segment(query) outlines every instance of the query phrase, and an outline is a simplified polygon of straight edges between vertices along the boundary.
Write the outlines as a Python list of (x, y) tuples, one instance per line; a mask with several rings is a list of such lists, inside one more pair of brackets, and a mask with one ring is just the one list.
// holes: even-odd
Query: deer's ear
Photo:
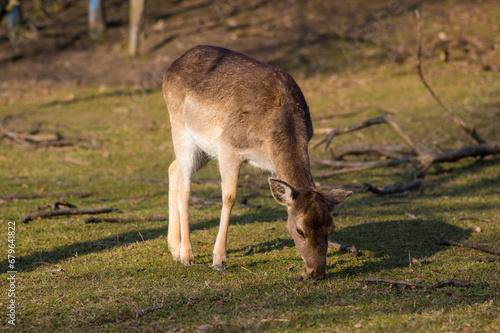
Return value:
[(326, 196), (329, 202), (332, 207), (340, 204), (345, 201), (348, 197), (352, 195), (354, 193), (351, 191), (347, 191), (340, 189), (334, 189), (326, 193)]
[(296, 190), (290, 185), (285, 182), (275, 178), (268, 178), (269, 183), (271, 192), (275, 200), (280, 204), (289, 207), (291, 207), (293, 203), (296, 196)]

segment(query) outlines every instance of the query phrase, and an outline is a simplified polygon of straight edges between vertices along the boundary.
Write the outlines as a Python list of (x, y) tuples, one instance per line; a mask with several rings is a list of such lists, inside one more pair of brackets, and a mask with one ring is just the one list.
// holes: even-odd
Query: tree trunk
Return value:
[(103, 4), (104, 0), (89, 0), (89, 18), (88, 16), (89, 24), (89, 36), (91, 40), (97, 40), (103, 37), (106, 27), (105, 23), (104, 8)]
[(130, 22), (129, 45), (129, 54), (132, 56), (136, 56), (139, 54), (140, 42), (143, 37), (144, 16), (145, 6), (145, 0), (130, 0)]
[(7, 13), (7, 18), (8, 22), (7, 22), (9, 34), (9, 38), (11, 39), (15, 39), (20, 29), (22, 24), (22, 20), (20, 2), (10, 0), (6, 7)]

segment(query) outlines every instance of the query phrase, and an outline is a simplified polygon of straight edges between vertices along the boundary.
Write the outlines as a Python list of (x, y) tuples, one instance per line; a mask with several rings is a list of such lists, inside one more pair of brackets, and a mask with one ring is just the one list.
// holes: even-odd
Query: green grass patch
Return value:
[[(499, 329), (499, 262), (471, 260), (490, 256), (472, 249), (439, 246), (429, 241), (438, 237), (461, 241), (500, 245), (500, 165), (496, 156), (481, 160), (471, 159), (430, 171), (421, 190), (390, 197), (358, 192), (337, 210), (336, 229), (330, 240), (346, 245), (354, 245), (363, 253), (356, 257), (330, 249), (328, 255), (328, 275), (323, 281), (300, 281), (296, 279), (302, 269), (302, 261), (285, 228), (286, 211), (269, 197), (256, 197), (234, 206), (228, 238), (228, 270), (220, 273), (211, 268), (212, 252), (218, 228), (220, 205), (193, 204), (191, 208), (192, 238), (197, 265), (185, 267), (173, 261), (167, 249), (167, 222), (154, 222), (85, 224), (82, 217), (40, 219), (22, 225), (20, 217), (55, 200), (51, 199), (0, 201), (2, 251), (1, 308), (8, 307), (7, 223), (16, 221), (16, 326), (23, 331), (152, 331), (169, 329), (223, 331), (365, 331), (369, 332), (464, 331), (493, 332)], [(164, 182), (148, 182), (143, 179), (167, 180), (168, 166), (174, 158), (166, 109), (160, 91), (146, 93), (125, 87), (102, 87), (57, 91), (37, 100), (0, 106), (0, 116), (27, 111), (23, 120), (28, 127), (37, 122), (48, 122), (85, 133), (100, 143), (98, 148), (64, 148), (36, 149), (15, 147), (2, 140), (0, 147), (0, 168), (1, 194), (88, 191), (89, 197), (66, 199), (81, 208), (107, 206), (117, 207), (119, 211), (108, 215), (128, 218), (168, 215), (168, 185)], [(314, 122), (316, 128), (348, 125), (377, 115), (389, 105), (394, 112), (393, 118), (421, 145), (430, 145), (434, 141), (451, 148), (470, 142), (442, 113), (427, 94), (410, 65), (388, 65), (353, 75), (341, 74), (337, 79), (322, 77), (305, 79), (299, 82), (309, 103), (313, 116), (371, 107), (352, 116)], [(482, 82), (481, 76), (458, 75), (452, 70), (429, 66), (429, 79), (437, 83), (445, 100), (462, 101), (470, 93), (470, 81)], [(405, 167), (368, 171), (322, 180), (321, 185), (374, 183), (381, 186), (406, 181), (411, 173)], [(474, 113), (463, 115), (488, 139), (499, 140), (498, 126), (492, 126), (491, 107), (500, 105), (498, 86), (491, 86)], [(452, 278), (472, 281), (473, 287), (447, 287), (435, 291), (360, 284), (357, 279), (375, 277), (432, 283)], [(390, 143), (397, 140), (388, 128), (380, 126), (335, 139), (334, 145), (369, 143)], [(215, 181), (194, 183), (192, 195), (203, 198), (221, 199), (217, 163), (211, 163), (197, 175), (197, 179)], [(250, 177), (265, 183), (267, 175), (244, 166), (241, 178)], [(249, 185), (238, 188), (238, 195), (264, 190)], [(379, 205), (383, 200), (408, 200), (403, 204)], [(327, 157), (329, 153), (316, 149), (309, 153), (317, 157)], [(241, 254), (250, 244), (255, 251), (246, 257)], [(464, 216), (477, 216), (494, 222), (459, 218)], [(3, 314), (3, 329), (8, 327), (7, 316)]]

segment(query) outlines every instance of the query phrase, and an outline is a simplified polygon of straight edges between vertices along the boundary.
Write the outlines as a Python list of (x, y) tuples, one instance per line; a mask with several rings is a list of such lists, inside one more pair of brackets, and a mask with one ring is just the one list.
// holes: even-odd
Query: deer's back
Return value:
[(164, 76), (163, 89), (170, 115), (172, 126), (183, 126), (200, 139), (218, 144), (222, 142), (237, 149), (260, 147), (268, 154), (279, 145), (288, 145), (291, 136), (301, 146), (306, 146), (313, 133), (309, 111), (301, 90), (290, 75), (283, 71), (273, 68), (242, 54), (222, 48), (210, 46), (198, 46), (188, 51), (171, 65)]

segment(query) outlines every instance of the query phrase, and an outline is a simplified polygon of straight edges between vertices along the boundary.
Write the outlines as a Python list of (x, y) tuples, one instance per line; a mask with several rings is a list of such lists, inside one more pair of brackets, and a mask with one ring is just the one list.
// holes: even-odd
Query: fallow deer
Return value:
[(305, 270), (310, 277), (320, 279), (325, 276), (328, 237), (334, 228), (332, 208), (341, 203), (353, 193), (338, 189), (325, 192), (318, 191), (311, 176), (308, 152), (308, 143), (314, 133), (308, 107), (300, 88), (289, 74), (244, 55), (227, 49), (211, 46), (198, 46), (191, 49), (171, 64), (163, 78), (163, 93), (169, 112), (173, 142), (176, 158), (169, 168), (169, 212), (168, 245), (174, 259), (188, 265), (195, 263), (189, 230), (188, 207), (192, 176), (210, 160), (216, 158), (219, 163), (223, 197), (220, 224), (213, 254), (213, 267), (221, 271), (226, 268), (226, 243), (230, 214), (235, 201), (240, 167), (244, 161), (274, 174), (278, 178), (269, 178), (270, 189), (276, 201), (287, 208), (288, 214), (287, 228), (305, 263)]

